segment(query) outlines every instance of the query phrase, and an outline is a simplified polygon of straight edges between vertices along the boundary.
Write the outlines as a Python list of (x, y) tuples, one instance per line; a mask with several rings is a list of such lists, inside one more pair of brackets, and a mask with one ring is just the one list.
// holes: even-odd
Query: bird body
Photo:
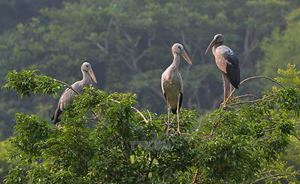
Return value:
[(240, 80), (240, 72), (239, 63), (238, 59), (234, 53), (228, 46), (224, 45), (223, 46), (224, 38), (222, 34), (216, 34), (206, 50), (205, 55), (212, 47), (212, 51), (215, 58), (215, 62), (219, 70), (221, 71), (223, 80), (224, 95), (224, 99), (223, 103), (225, 103), (226, 99), (226, 82), (225, 77), (229, 80), (230, 84), (230, 94), (232, 90), (232, 86), (236, 88), (237, 89), (239, 88)]
[(181, 75), (178, 70), (178, 67), (180, 63), (180, 58), (176, 59), (177, 60), (174, 59), (173, 63), (163, 72), (161, 80), (162, 90), (165, 97), (170, 107), (173, 114), (177, 114), (177, 109), (178, 97), (179, 95), (179, 109), (181, 108), (182, 102), (183, 88), (183, 84)]
[(181, 55), (189, 64), (192, 64), (192, 62), (181, 44), (177, 43), (175, 43), (172, 47), (172, 53), (174, 58), (172, 63), (163, 73), (161, 77), (161, 86), (163, 94), (165, 97), (167, 103), (168, 109), (168, 126), (167, 131), (169, 131), (170, 117), (170, 112), (177, 115), (177, 132), (179, 132), (180, 134), (179, 127), (179, 111), (182, 105), (183, 93), (183, 83), (181, 75), (178, 70), (180, 63), (180, 59)]
[(84, 87), (91, 85), (94, 81), (96, 83), (97, 81), (91, 66), (90, 63), (86, 62), (84, 62), (81, 67), (82, 75), (83, 75), (83, 79), (74, 83), (71, 85), (71, 89), (69, 88), (65, 89), (58, 102), (57, 107), (54, 114), (52, 118), (53, 123), (56, 124), (58, 121), (59, 123), (59, 117), (62, 112), (66, 107), (66, 106), (70, 104), (72, 100), (77, 93), (81, 93)]
[(232, 85), (234, 87), (237, 89), (240, 82), (240, 74), (239, 63), (238, 59), (232, 50), (228, 47), (224, 45), (222, 45), (217, 47), (215, 46), (212, 48), (215, 59), (216, 64), (219, 69), (227, 78)]

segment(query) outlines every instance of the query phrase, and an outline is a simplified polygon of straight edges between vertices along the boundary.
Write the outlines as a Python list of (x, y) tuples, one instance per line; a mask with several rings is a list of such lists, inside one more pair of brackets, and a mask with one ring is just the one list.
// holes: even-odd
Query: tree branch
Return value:
[(79, 94), (79, 92), (72, 88), (73, 87), (65, 82), (55, 79), (54, 80), (54, 81), (59, 83), (70, 89), (76, 93), (77, 94)]
[[(240, 82), (239, 86), (240, 85), (241, 86), (242, 84), (251, 80), (263, 78), (268, 80), (276, 84), (285, 89), (285, 87), (281, 84), (273, 79), (269, 77), (263, 76), (251, 76), (253, 77), (249, 77)], [(226, 100), (224, 104), (225, 107), (227, 103), (232, 96), (236, 90), (237, 89), (233, 89), (232, 91)]]

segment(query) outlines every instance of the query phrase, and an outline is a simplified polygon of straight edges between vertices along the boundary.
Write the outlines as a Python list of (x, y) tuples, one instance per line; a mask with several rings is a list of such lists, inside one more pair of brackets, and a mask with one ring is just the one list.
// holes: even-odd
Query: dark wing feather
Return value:
[[(179, 111), (181, 109), (183, 98), (183, 94), (184, 93), (180, 92), (179, 106)], [(171, 109), (171, 110), (173, 114), (177, 114), (177, 107), (173, 109)]]
[(54, 124), (56, 124), (60, 121), (59, 118), (59, 117), (62, 112), (62, 110), (60, 108), (59, 103), (56, 109), (54, 114), (51, 119)]
[(225, 59), (229, 62), (228, 63), (226, 67), (226, 72), (225, 74), (227, 78), (232, 85), (233, 86), (237, 89), (238, 89), (238, 85), (240, 84), (240, 74), (239, 61), (237, 57), (233, 54), (225, 52), (223, 55), (224, 59)]

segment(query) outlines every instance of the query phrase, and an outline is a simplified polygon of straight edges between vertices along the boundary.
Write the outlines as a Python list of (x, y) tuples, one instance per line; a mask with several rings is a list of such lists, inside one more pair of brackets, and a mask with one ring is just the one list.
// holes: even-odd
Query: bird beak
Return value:
[(191, 66), (192, 62), (185, 50), (184, 49), (181, 55), (182, 55), (182, 56), (187, 62), (187, 64), (188, 62)]
[(207, 53), (214, 45), (216, 40), (214, 38), (210, 43), (205, 52), (206, 55)]
[(92, 68), (91, 67), (89, 71), (88, 72), (88, 73), (90, 76), (93, 82), (97, 83), (97, 81)]

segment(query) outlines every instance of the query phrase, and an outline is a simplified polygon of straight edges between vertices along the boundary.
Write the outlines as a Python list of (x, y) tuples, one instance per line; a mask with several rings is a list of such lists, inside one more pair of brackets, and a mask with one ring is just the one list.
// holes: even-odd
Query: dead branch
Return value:
[(54, 81), (59, 83), (68, 88), (75, 92), (77, 94), (79, 94), (79, 92), (72, 88), (73, 87), (65, 82), (55, 79), (54, 80)]
[[(249, 77), (240, 82), (239, 86), (240, 85), (241, 86), (242, 84), (251, 80), (263, 78), (268, 80), (276, 84), (285, 89), (285, 87), (281, 84), (273, 79), (269, 77), (263, 76), (251, 76), (253, 77)], [(226, 100), (224, 104), (225, 107), (227, 103), (232, 96), (236, 90), (237, 89), (233, 89), (232, 91)]]
[[(140, 111), (136, 108), (132, 106), (131, 105), (131, 109), (135, 110), (143, 119), (145, 123), (148, 123), (150, 121), (146, 119), (144, 115), (143, 115), (141, 111)], [(119, 103), (120, 104), (122, 102), (116, 101), (118, 100), (111, 99), (112, 102)]]

